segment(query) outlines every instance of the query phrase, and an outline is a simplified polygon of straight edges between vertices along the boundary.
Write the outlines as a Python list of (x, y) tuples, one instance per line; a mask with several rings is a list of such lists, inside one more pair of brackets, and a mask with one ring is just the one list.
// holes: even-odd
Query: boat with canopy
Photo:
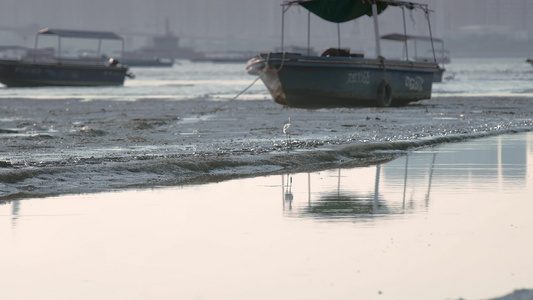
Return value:
[[(102, 41), (117, 41), (123, 45), (119, 52), (123, 54), (124, 43), (123, 38), (112, 32), (72, 30), (46, 28), (39, 31), (36, 36), (34, 49), (27, 49), (27, 54), (16, 59), (0, 59), (0, 82), (9, 87), (69, 86), (112, 86), (123, 85), (126, 76), (133, 77), (128, 71), (128, 67), (122, 64), (116, 58), (111, 58), (102, 51)], [(74, 56), (63, 55), (68, 52), (65, 46), (69, 40), (77, 45), (86, 44), (82, 41), (90, 41), (91, 46), (96, 49), (85, 49)], [(54, 37), (58, 40), (56, 47), (39, 47), (39, 37)]]
[[(434, 73), (439, 71), (439, 66), (433, 53), (434, 61), (415, 61), (392, 59), (386, 59), (381, 53), (378, 15), (390, 7), (398, 7), (402, 9), (405, 35), (407, 35), (405, 21), (405, 9), (411, 10), (418, 9), (424, 12), (428, 21), (430, 39), (432, 39), (428, 5), (409, 2), (386, 0), (298, 0), (284, 2), (282, 6), (282, 25), (281, 52), (269, 53), (262, 53), (249, 60), (246, 67), (249, 74), (259, 76), (277, 103), (290, 106), (311, 108), (316, 107), (358, 106), (365, 105), (385, 107), (393, 105), (404, 105), (410, 102), (425, 99), (430, 99)], [(350, 53), (348, 49), (330, 48), (323, 52), (320, 56), (304, 55), (297, 53), (284, 52), (284, 20), (286, 11), (292, 6), (299, 6), (327, 21), (339, 24), (365, 16), (373, 17), (376, 51), (375, 58), (367, 58), (363, 55)]]

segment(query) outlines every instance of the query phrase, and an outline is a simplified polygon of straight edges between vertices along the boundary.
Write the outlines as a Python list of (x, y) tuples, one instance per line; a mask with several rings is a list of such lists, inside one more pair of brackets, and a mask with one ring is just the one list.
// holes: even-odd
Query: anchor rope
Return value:
[[(253, 81), (253, 82), (244, 89), (231, 99), (228, 102), (234, 101), (235, 100), (241, 95), (247, 91), (249, 89), (259, 80), (261, 75), (258, 75)], [(219, 106), (215, 108), (213, 112), (215, 113), (222, 109), (226, 104), (227, 103), (224, 103)]]
[(283, 52), (282, 58), (281, 61), (280, 68), (275, 71), (278, 72), (282, 70), (280, 69), (282, 69), (284, 65), (285, 57), (286, 52)]
[(241, 95), (244, 93), (250, 88), (260, 79), (260, 74), (254, 81), (243, 90), (230, 100), (231, 101), (236, 99)]
[[(265, 61), (265, 66), (261, 72), (263, 73), (259, 75), (258, 75), (250, 85), (249, 85), (230, 100), (231, 101), (235, 100), (241, 95), (244, 93), (254, 85), (268, 69), (269, 65), (270, 58), (271, 52), (269, 52)], [(283, 52), (283, 53), (280, 66), (278, 69), (275, 69), (275, 72), (278, 72), (283, 68), (286, 52)], [(259, 54), (259, 57), (262, 58), (261, 54)], [(220, 107), (216, 109), (217, 112), (220, 108)]]
[[(287, 52), (282, 52), (281, 64), (280, 65), (279, 69), (275, 69), (275, 72), (279, 72), (283, 68), (285, 59), (285, 56)], [(269, 65), (271, 52), (269, 52), (266, 59), (265, 64), (265, 70), (269, 68), (268, 67)]]

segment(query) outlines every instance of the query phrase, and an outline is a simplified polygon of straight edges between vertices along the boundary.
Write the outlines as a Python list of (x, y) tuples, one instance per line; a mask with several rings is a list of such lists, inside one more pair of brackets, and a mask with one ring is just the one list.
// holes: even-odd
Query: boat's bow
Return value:
[(252, 58), (247, 62), (246, 67), (247, 72), (251, 75), (260, 76), (264, 69), (265, 65), (265, 60), (261, 55), (257, 55)]
[(285, 93), (283, 91), (282, 85), (277, 72), (282, 68), (285, 57), (284, 53), (280, 58), (278, 54), (276, 57), (271, 57), (271, 53), (267, 54), (260, 54), (252, 58), (247, 62), (246, 69), (249, 75), (259, 76), (269, 91), (275, 101), (280, 104), (287, 105)]

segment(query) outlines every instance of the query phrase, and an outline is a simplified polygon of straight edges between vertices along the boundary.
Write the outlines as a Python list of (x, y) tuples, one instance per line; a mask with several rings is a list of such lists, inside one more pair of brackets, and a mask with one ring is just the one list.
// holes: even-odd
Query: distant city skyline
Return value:
[[(281, 31), (281, 0), (197, 0), (193, 1), (177, 0), (154, 0), (149, 2), (138, 0), (116, 0), (111, 2), (102, 0), (49, 0), (45, 2), (29, 0), (3, 0), (0, 21), (0, 45), (19, 45), (32, 46), (36, 30), (47, 27), (115, 31), (125, 37), (127, 48), (132, 49), (144, 46), (149, 43), (151, 35), (164, 33), (167, 19), (171, 30), (180, 38), (180, 45), (201, 50), (272, 50), (280, 45)], [(505, 45), (496, 45), (504, 39), (511, 51), (519, 51), (515, 45), (530, 44), (533, 37), (533, 20), (527, 17), (533, 13), (533, 0), (422, 0), (418, 3), (426, 3), (434, 11), (431, 15), (433, 35), (445, 39), (454, 50), (478, 51), (473, 43), (485, 43), (503, 48), (494, 50), (505, 52)], [(364, 17), (358, 20), (341, 24), (341, 46), (364, 52), (372, 51), (373, 43), (371, 18)], [(307, 11), (301, 8), (291, 8), (285, 18), (285, 39), (287, 44), (305, 45), (307, 40)], [(317, 50), (338, 44), (336, 26), (313, 16), (311, 20), (311, 43)], [(394, 7), (381, 14), (379, 20), (382, 34), (401, 30), (401, 12), (394, 12)], [(421, 13), (407, 12), (408, 31), (413, 34), (427, 34), (425, 22)], [(483, 41), (477, 41), (480, 36)]]

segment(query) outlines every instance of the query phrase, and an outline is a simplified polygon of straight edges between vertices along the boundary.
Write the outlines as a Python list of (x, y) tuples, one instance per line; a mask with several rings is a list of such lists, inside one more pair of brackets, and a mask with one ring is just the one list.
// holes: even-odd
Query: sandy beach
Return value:
[[(269, 100), (225, 100), (217, 101), (202, 99), (183, 101), (148, 99), (134, 101), (58, 99), (0, 99), (0, 198), (7, 199), (75, 193), (96, 192), (133, 187), (147, 187), (209, 182), (239, 177), (273, 174), (277, 172), (318, 170), (340, 165), (362, 165), (393, 158), (411, 149), (490, 135), (527, 131), (533, 128), (533, 105), (528, 97), (439, 97), (401, 107), (387, 108), (360, 107), (310, 110), (284, 107)], [(289, 137), (282, 130), (290, 117)]]

